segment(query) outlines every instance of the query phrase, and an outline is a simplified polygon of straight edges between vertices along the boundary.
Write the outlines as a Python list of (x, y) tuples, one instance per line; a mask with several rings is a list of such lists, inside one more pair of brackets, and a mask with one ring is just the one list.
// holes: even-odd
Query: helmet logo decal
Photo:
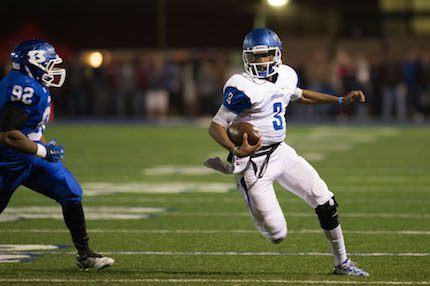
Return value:
[(45, 55), (45, 51), (43, 50), (31, 50), (33, 51), (29, 51), (28, 54), (29, 59), (28, 60), (29, 62), (34, 64), (37, 66), (42, 63), (46, 61)]

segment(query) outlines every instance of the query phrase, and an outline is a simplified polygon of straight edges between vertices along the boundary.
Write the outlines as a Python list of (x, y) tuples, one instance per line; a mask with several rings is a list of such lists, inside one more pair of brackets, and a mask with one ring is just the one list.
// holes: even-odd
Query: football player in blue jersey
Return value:
[[(250, 214), (256, 227), (266, 238), (274, 243), (281, 243), (287, 236), (287, 224), (281, 207), (277, 199), (273, 184), (276, 181), (284, 188), (303, 199), (316, 212), (322, 229), (330, 244), (334, 260), (334, 273), (341, 275), (368, 276), (369, 274), (358, 267), (348, 258), (341, 227), (337, 213), (337, 203), (333, 194), (314, 168), (290, 146), (285, 142), (287, 122), (285, 117), (287, 105), (294, 101), (304, 104), (332, 103), (342, 105), (350, 104), (356, 101), (365, 102), (365, 96), (360, 90), (352, 91), (343, 97), (339, 97), (304, 89), (298, 88), (298, 77), (293, 68), (281, 62), (282, 47), (281, 41), (276, 33), (266, 28), (254, 29), (247, 34), (243, 42), (243, 59), (245, 72), (233, 75), (224, 85), (224, 101), (209, 127), (209, 132), (216, 142), (230, 151), (233, 158), (232, 164), (226, 164), (218, 158), (211, 158), (205, 162), (206, 166), (213, 168), (224, 173), (235, 173), (238, 187), (242, 193)], [(228, 137), (226, 129), (229, 125), (236, 122), (248, 122), (258, 128), (261, 134), (261, 140), (255, 145), (248, 145), (247, 134), (243, 134), (243, 144), (237, 147)]]
[(62, 207), (64, 220), (71, 234), (73, 242), (77, 250), (77, 265), (83, 269), (93, 268), (101, 269), (114, 264), (114, 259), (93, 252), (89, 247), (84, 215), (82, 204), (82, 191), (80, 185), (70, 172), (61, 162), (64, 152), (63, 146), (57, 146), (55, 141), (46, 142), (43, 135), (51, 111), (49, 87), (62, 87), (66, 74), (65, 69), (56, 66), (63, 62), (52, 45), (43, 40), (29, 40), (21, 43), (14, 48), (11, 54), (12, 70), (0, 81), (0, 214), (5, 209), (14, 191), (21, 185), (44, 195), (58, 202)]

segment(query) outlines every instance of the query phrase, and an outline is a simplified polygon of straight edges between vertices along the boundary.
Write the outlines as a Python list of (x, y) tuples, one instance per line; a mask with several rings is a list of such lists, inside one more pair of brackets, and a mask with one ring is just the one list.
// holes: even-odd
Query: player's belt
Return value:
[(264, 146), (259, 150), (255, 153), (250, 156), (252, 158), (268, 155), (271, 155), (277, 148), (282, 142), (280, 142), (266, 146)]
[[(271, 155), (277, 148), (282, 142), (281, 142), (270, 145), (262, 147), (257, 153), (251, 155), (251, 161), (250, 159), (250, 161), (253, 168), (254, 172), (257, 177), (257, 180), (261, 178), (264, 174), (267, 169), (269, 161)], [(266, 157), (264, 161), (259, 170), (258, 169), (257, 165), (252, 159), (252, 158), (259, 157), (261, 156), (266, 156)]]

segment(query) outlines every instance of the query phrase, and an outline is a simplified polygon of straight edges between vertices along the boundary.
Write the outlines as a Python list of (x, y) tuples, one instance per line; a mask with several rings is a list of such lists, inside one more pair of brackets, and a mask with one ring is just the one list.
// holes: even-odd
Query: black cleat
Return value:
[(114, 259), (107, 257), (103, 256), (92, 251), (88, 251), (83, 255), (78, 255), (77, 257), (77, 261), (76, 263), (79, 268), (86, 270), (92, 268), (99, 270), (103, 269), (114, 264)]

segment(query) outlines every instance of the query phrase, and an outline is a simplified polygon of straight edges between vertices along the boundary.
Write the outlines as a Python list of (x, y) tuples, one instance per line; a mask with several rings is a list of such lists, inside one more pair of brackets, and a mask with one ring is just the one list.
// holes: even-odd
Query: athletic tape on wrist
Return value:
[(236, 146), (236, 148), (235, 146), (231, 152), (233, 155), (237, 155), (237, 152), (240, 147), (238, 146)]
[(37, 150), (35, 155), (41, 158), (45, 158), (47, 154), (47, 150), (45, 146), (41, 144), (37, 143)]

